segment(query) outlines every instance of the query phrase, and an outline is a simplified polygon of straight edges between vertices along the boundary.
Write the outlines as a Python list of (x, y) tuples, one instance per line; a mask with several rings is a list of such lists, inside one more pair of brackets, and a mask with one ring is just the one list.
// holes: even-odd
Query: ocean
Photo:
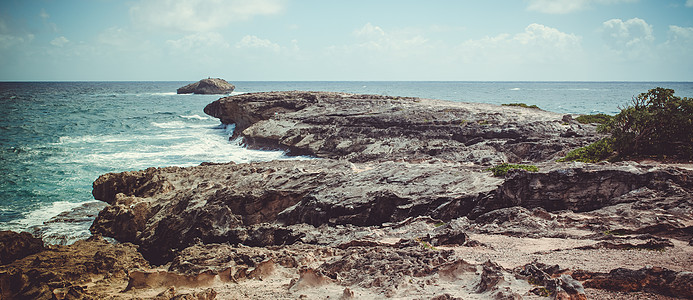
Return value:
[[(91, 184), (100, 174), (167, 166), (191, 166), (206, 162), (245, 162), (281, 159), (308, 159), (304, 157), (288, 157), (280, 151), (247, 150), (237, 140), (229, 141), (234, 126), (224, 126), (216, 119), (204, 114), (202, 109), (221, 95), (176, 95), (175, 90), (190, 82), (0, 82), (0, 216), (0, 230), (28, 231), (50, 243), (67, 244), (89, 236), (88, 227), (104, 204), (94, 200), (91, 194)], [(693, 97), (693, 82), (388, 82), (231, 82), (237, 86), (233, 94), (252, 92), (292, 90), (329, 91), (429, 98), (457, 101), (499, 104), (519, 102), (536, 105), (545, 110), (570, 114), (616, 113), (636, 95), (658, 86), (674, 89), (678, 96)]]

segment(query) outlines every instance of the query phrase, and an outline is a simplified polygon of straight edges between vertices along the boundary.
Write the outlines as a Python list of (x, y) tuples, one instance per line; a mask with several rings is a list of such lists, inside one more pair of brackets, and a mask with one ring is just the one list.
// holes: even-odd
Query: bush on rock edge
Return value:
[(611, 137), (603, 139), (592, 144), (572, 151), (559, 161), (569, 161), (598, 162), (606, 159), (615, 160), (644, 157), (655, 157), (661, 159), (674, 158), (672, 159), (688, 160), (693, 159), (693, 108), (693, 99), (674, 96), (674, 90), (658, 87), (633, 98), (630, 105), (622, 109), (620, 113), (614, 116), (598, 127), (598, 131), (605, 133), (609, 133)]

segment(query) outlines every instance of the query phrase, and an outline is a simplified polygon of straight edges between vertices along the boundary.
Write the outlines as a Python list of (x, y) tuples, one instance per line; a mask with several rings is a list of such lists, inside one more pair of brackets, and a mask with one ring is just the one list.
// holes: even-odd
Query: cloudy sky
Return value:
[(253, 80), (419, 80), (513, 81), (693, 81), (693, 0), (441, 0), (423, 1), (395, 0), (363, 1), (357, 0), (130, 0), (1, 0), (0, 5), (0, 81), (89, 80), (195, 80), (210, 76), (234, 81)]

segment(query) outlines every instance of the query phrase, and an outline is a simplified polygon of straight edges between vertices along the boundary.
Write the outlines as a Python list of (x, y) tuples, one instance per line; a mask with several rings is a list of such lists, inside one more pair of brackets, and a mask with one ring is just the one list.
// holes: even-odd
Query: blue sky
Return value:
[(123, 1), (101, 0), (2, 0), (0, 4), (0, 81), (143, 80), (196, 80), (210, 76), (234, 81), (251, 80), (434, 80), (503, 81), (693, 81), (693, 0), (573, 0), (399, 1), (273, 0), (137, 0)]

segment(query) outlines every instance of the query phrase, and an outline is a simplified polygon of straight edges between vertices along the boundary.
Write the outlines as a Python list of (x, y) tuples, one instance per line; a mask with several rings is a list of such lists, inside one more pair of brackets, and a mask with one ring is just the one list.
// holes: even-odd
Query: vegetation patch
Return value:
[(610, 121), (613, 117), (609, 115), (601, 113), (600, 114), (586, 115), (582, 115), (575, 118), (576, 121), (583, 124), (590, 124), (595, 123), (600, 124), (604, 124)]
[(537, 106), (535, 105), (528, 105), (524, 103), (511, 103), (507, 104), (502, 104), (502, 106), (510, 106), (521, 107), (526, 108), (542, 110)]
[(558, 162), (575, 161), (579, 162), (594, 163), (612, 158), (615, 156), (614, 149), (614, 142), (613, 138), (605, 138), (603, 139), (584, 147), (578, 148), (569, 152), (568, 152), (566, 156), (558, 160)]
[(588, 146), (571, 151), (561, 161), (572, 161), (595, 162), (607, 159), (612, 160), (620, 160), (646, 157), (663, 159), (672, 158), (680, 160), (693, 160), (693, 104), (693, 99), (674, 96), (674, 90), (658, 87), (633, 98), (629, 106), (622, 109), (620, 113), (610, 118), (598, 127), (598, 131), (610, 134), (609, 138), (603, 139)]
[(624, 109), (610, 121), (600, 126), (601, 131), (610, 133), (614, 141), (614, 149), (621, 158), (644, 157), (657, 157), (661, 158), (670, 157), (681, 159), (693, 159), (693, 107), (693, 99), (674, 96), (674, 90), (657, 87), (634, 98), (629, 106)]
[(512, 164), (504, 163), (502, 164), (491, 168), (485, 169), (488, 171), (492, 171), (494, 175), (494, 176), (501, 177), (507, 175), (508, 171), (514, 169), (520, 169), (525, 170), (531, 172), (537, 172), (538, 170), (537, 166), (532, 165)]

